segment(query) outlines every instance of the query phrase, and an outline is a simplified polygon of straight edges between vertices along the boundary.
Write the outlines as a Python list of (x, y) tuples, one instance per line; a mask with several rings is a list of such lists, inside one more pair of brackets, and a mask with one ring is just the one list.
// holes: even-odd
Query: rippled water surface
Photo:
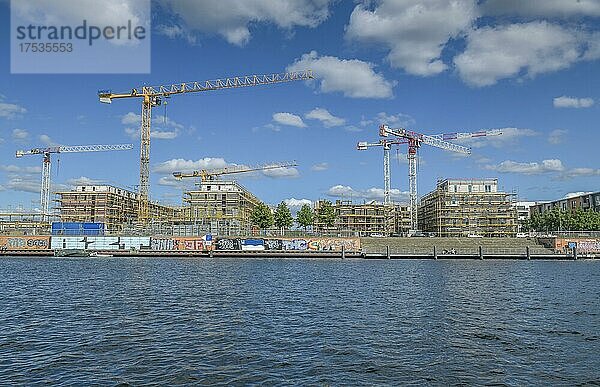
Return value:
[(61, 385), (176, 384), (237, 385), (255, 384), (336, 385), (461, 384), (552, 385), (600, 384), (600, 261), (555, 262), (521, 261), (421, 261), (190, 259), (24, 259), (0, 258), (0, 385)]

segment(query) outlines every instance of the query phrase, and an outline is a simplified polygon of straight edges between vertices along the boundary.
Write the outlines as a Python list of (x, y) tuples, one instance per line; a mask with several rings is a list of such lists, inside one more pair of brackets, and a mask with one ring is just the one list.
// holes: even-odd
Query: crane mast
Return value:
[(98, 92), (100, 102), (111, 104), (113, 99), (142, 98), (140, 142), (140, 174), (138, 220), (145, 224), (149, 221), (149, 173), (151, 128), (152, 108), (162, 105), (162, 99), (173, 95), (236, 88), (257, 86), (303, 80), (314, 79), (311, 69), (303, 71), (260, 75), (239, 76), (213, 80), (177, 83), (168, 85), (148, 86), (133, 89), (128, 93), (113, 93), (109, 90), (102, 90)]
[(51, 154), (56, 153), (73, 153), (92, 152), (128, 150), (133, 149), (133, 144), (116, 144), (112, 145), (89, 145), (67, 146), (60, 146), (41, 148), (35, 148), (28, 150), (20, 150), (16, 151), (16, 157), (19, 158), (30, 155), (43, 155), (42, 164), (41, 186), (40, 197), (40, 206), (43, 213), (42, 215), (44, 220), (48, 216), (49, 212), (49, 206), (50, 190), (51, 186), (50, 182), (51, 168)]
[(383, 164), (384, 186), (384, 204), (391, 204), (391, 197), (390, 193), (391, 189), (391, 183), (390, 160), (390, 154), (391, 146), (398, 144), (406, 143), (406, 140), (395, 140), (381, 139), (378, 143), (358, 142), (357, 147), (358, 150), (366, 150), (371, 147), (383, 147)]
[(395, 136), (400, 141), (404, 141), (408, 143), (408, 152), (407, 156), (409, 167), (409, 180), (411, 228), (415, 232), (418, 228), (418, 217), (417, 213), (418, 209), (417, 172), (417, 159), (418, 149), (424, 144), (446, 150), (469, 155), (471, 154), (471, 149), (467, 147), (449, 142), (448, 140), (456, 140), (487, 136), (494, 136), (503, 134), (500, 130), (493, 130), (468, 133), (450, 133), (431, 135), (427, 135), (407, 130), (403, 128), (391, 129), (388, 125), (382, 124), (379, 128), (379, 133), (381, 137)]

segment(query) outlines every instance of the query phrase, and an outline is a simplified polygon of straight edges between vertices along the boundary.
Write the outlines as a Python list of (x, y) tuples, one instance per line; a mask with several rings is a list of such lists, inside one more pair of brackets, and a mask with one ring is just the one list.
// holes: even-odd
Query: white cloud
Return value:
[(567, 130), (559, 129), (555, 129), (549, 133), (548, 140), (549, 143), (555, 145), (559, 144), (563, 142), (563, 138), (568, 132)]
[(383, 46), (389, 49), (387, 59), (393, 67), (400, 68), (411, 74), (425, 76), (435, 75), (442, 72), (448, 67), (441, 59), (442, 51), (445, 45), (450, 39), (458, 37), (464, 30), (468, 29), (477, 17), (476, 1), (472, 0), (405, 0), (401, 1), (381, 0), (374, 9), (370, 10), (365, 4), (357, 5), (351, 15), (349, 24), (346, 29), (347, 38), (378, 46)]
[(574, 168), (569, 170), (567, 174), (567, 175), (571, 177), (590, 176), (599, 176), (600, 174), (600, 169), (590, 168), (585, 167), (582, 167), (578, 168)]
[(558, 17), (581, 16), (600, 16), (600, 3), (596, 0), (548, 0), (534, 1), (512, 0), (487, 0), (482, 5), (482, 12), (489, 15), (516, 15), (532, 17)]
[(27, 130), (23, 129), (14, 129), (12, 132), (12, 136), (13, 140), (19, 141), (23, 141), (29, 138), (29, 133)]
[(503, 173), (513, 173), (530, 175), (547, 173), (552, 172), (563, 172), (565, 169), (560, 159), (549, 159), (538, 162), (517, 162), (510, 160), (504, 161), (497, 165), (488, 165), (483, 168), (496, 171)]
[(1, 170), (8, 173), (15, 174), (40, 174), (41, 172), (41, 167), (37, 166), (27, 166), (7, 165), (0, 165), (0, 170)]
[(564, 96), (553, 98), (553, 106), (556, 108), (586, 108), (590, 107), (594, 105), (594, 100), (591, 98), (580, 98)]
[(260, 171), (263, 175), (272, 178), (295, 178), (299, 176), (299, 171), (294, 167), (281, 167), (277, 168)]
[(57, 146), (58, 144), (52, 140), (49, 136), (45, 134), (41, 134), (38, 138), (41, 143), (47, 146)]
[(307, 205), (312, 206), (313, 202), (311, 200), (307, 199), (300, 199), (291, 198), (283, 200), (286, 204), (287, 206), (291, 208), (298, 209), (302, 207), (303, 205)]
[(414, 119), (409, 115), (401, 113), (393, 114), (388, 114), (384, 112), (379, 112), (376, 116), (376, 121), (380, 124), (386, 124), (394, 126), (398, 126), (407, 127), (414, 125), (416, 123)]
[(467, 36), (467, 46), (465, 51), (454, 58), (454, 62), (460, 76), (467, 84), (479, 87), (492, 85), (501, 79), (524, 75), (531, 78), (537, 75), (567, 68), (576, 62), (585, 59), (594, 59), (595, 53), (591, 55), (592, 49), (587, 47), (598, 37), (578, 30), (571, 29), (543, 21), (536, 21), (527, 23), (484, 27), (471, 31)]
[(506, 127), (507, 128), (491, 129), (492, 130), (498, 130), (503, 133), (500, 135), (466, 138), (457, 140), (453, 140), (454, 142), (469, 146), (473, 148), (480, 148), (489, 145), (498, 148), (502, 148), (510, 145), (514, 145), (520, 138), (527, 137), (537, 136), (539, 133), (531, 129), (522, 128)]
[(313, 119), (321, 121), (324, 126), (329, 128), (330, 127), (340, 126), (345, 124), (346, 120), (342, 118), (334, 116), (327, 110), (323, 108), (316, 108), (311, 111), (305, 114), (305, 118), (309, 119)]
[(315, 27), (327, 19), (329, 15), (329, 0), (292, 0), (282, 1), (260, 0), (225, 0), (213, 1), (179, 0), (177, 1), (163, 1), (167, 8), (183, 22), (181, 26), (171, 27), (167, 31), (175, 36), (179, 35), (184, 36), (184, 32), (179, 33), (177, 28), (184, 30), (195, 30), (202, 33), (219, 35), (226, 39), (229, 43), (241, 46), (247, 43), (251, 37), (250, 26), (260, 23), (268, 23), (289, 30), (296, 26), (305, 27)]
[(7, 103), (0, 102), (0, 117), (11, 119), (15, 118), (27, 112), (27, 110), (19, 105)]
[[(162, 115), (157, 115), (153, 117), (152, 122), (151, 138), (169, 140), (177, 138), (185, 126)], [(140, 137), (140, 130), (139, 126), (141, 123), (141, 116), (133, 112), (129, 112), (121, 117), (121, 123), (125, 125), (124, 132), (133, 139), (136, 139)]]
[(299, 127), (307, 127), (300, 116), (291, 113), (285, 112), (279, 112), (272, 115), (273, 121), (282, 125), (292, 126)]
[(102, 180), (94, 179), (87, 177), (83, 176), (82, 176), (75, 178), (71, 178), (67, 180), (67, 184), (72, 185), (70, 186), (90, 185), (95, 185), (102, 184), (106, 183)]
[(141, 115), (131, 112), (127, 113), (121, 117), (121, 123), (125, 125), (140, 125), (141, 121)]
[(185, 38), (190, 44), (195, 44), (197, 40), (196, 36), (186, 30), (180, 26), (176, 25), (158, 25), (156, 28), (156, 32), (160, 35), (164, 35), (171, 39), (181, 38)]
[(197, 160), (173, 159), (155, 165), (152, 169), (153, 172), (161, 174), (171, 174), (174, 172), (190, 172), (203, 169), (207, 170), (238, 166), (237, 164), (229, 163), (222, 158), (207, 158)]
[[(381, 188), (375, 188), (375, 187), (364, 190), (356, 190), (349, 186), (340, 185), (336, 185), (329, 188), (327, 192), (327, 196), (349, 199), (362, 199), (383, 201), (384, 195), (384, 190)], [(390, 197), (395, 201), (406, 201), (410, 193), (401, 191), (397, 189), (390, 189)]]
[(393, 95), (393, 88), (396, 83), (385, 79), (383, 75), (374, 71), (374, 65), (370, 63), (355, 59), (342, 59), (332, 56), (319, 56), (316, 51), (311, 51), (287, 67), (287, 71), (301, 71), (307, 69), (313, 69), (316, 80), (313, 82), (319, 85), (319, 90), (324, 93), (341, 92), (344, 96), (354, 98), (391, 98)]
[(321, 162), (323, 163), (318, 163), (313, 165), (311, 168), (311, 170), (316, 171), (324, 171), (328, 169), (329, 169), (329, 164), (325, 162)]
[(21, 192), (39, 193), (41, 189), (41, 184), (39, 180), (34, 178), (31, 176), (12, 176), (5, 185), (5, 188), (9, 190)]

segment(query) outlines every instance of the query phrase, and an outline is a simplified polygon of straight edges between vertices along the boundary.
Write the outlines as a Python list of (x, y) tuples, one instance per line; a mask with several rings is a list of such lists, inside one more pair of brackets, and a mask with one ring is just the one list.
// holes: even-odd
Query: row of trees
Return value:
[(540, 214), (534, 214), (529, 220), (525, 226), (527, 231), (556, 231), (560, 230), (569, 231), (600, 231), (600, 213), (589, 210), (578, 209), (573, 211), (555, 208)]
[[(266, 229), (275, 226), (280, 229), (290, 229), (294, 223), (294, 219), (286, 203), (282, 201), (273, 213), (266, 204), (261, 203), (255, 208), (251, 214), (251, 221), (253, 225), (261, 229)], [(316, 215), (310, 205), (304, 204), (298, 212), (295, 220), (297, 224), (306, 230), (310, 226), (312, 226), (316, 217), (319, 221), (327, 226), (333, 226), (336, 218), (335, 211), (331, 202), (323, 200)]]

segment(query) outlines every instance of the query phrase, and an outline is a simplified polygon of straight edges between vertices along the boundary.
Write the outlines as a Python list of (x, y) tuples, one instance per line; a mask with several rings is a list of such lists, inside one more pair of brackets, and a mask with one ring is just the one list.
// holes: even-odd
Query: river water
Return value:
[(448, 261), (414, 260), (373, 261), (357, 260), (211, 259), (31, 259), (5, 258), (0, 260), (0, 385), (142, 385), (251, 385), (450, 385), (454, 384), (553, 385), (600, 384), (600, 261)]

